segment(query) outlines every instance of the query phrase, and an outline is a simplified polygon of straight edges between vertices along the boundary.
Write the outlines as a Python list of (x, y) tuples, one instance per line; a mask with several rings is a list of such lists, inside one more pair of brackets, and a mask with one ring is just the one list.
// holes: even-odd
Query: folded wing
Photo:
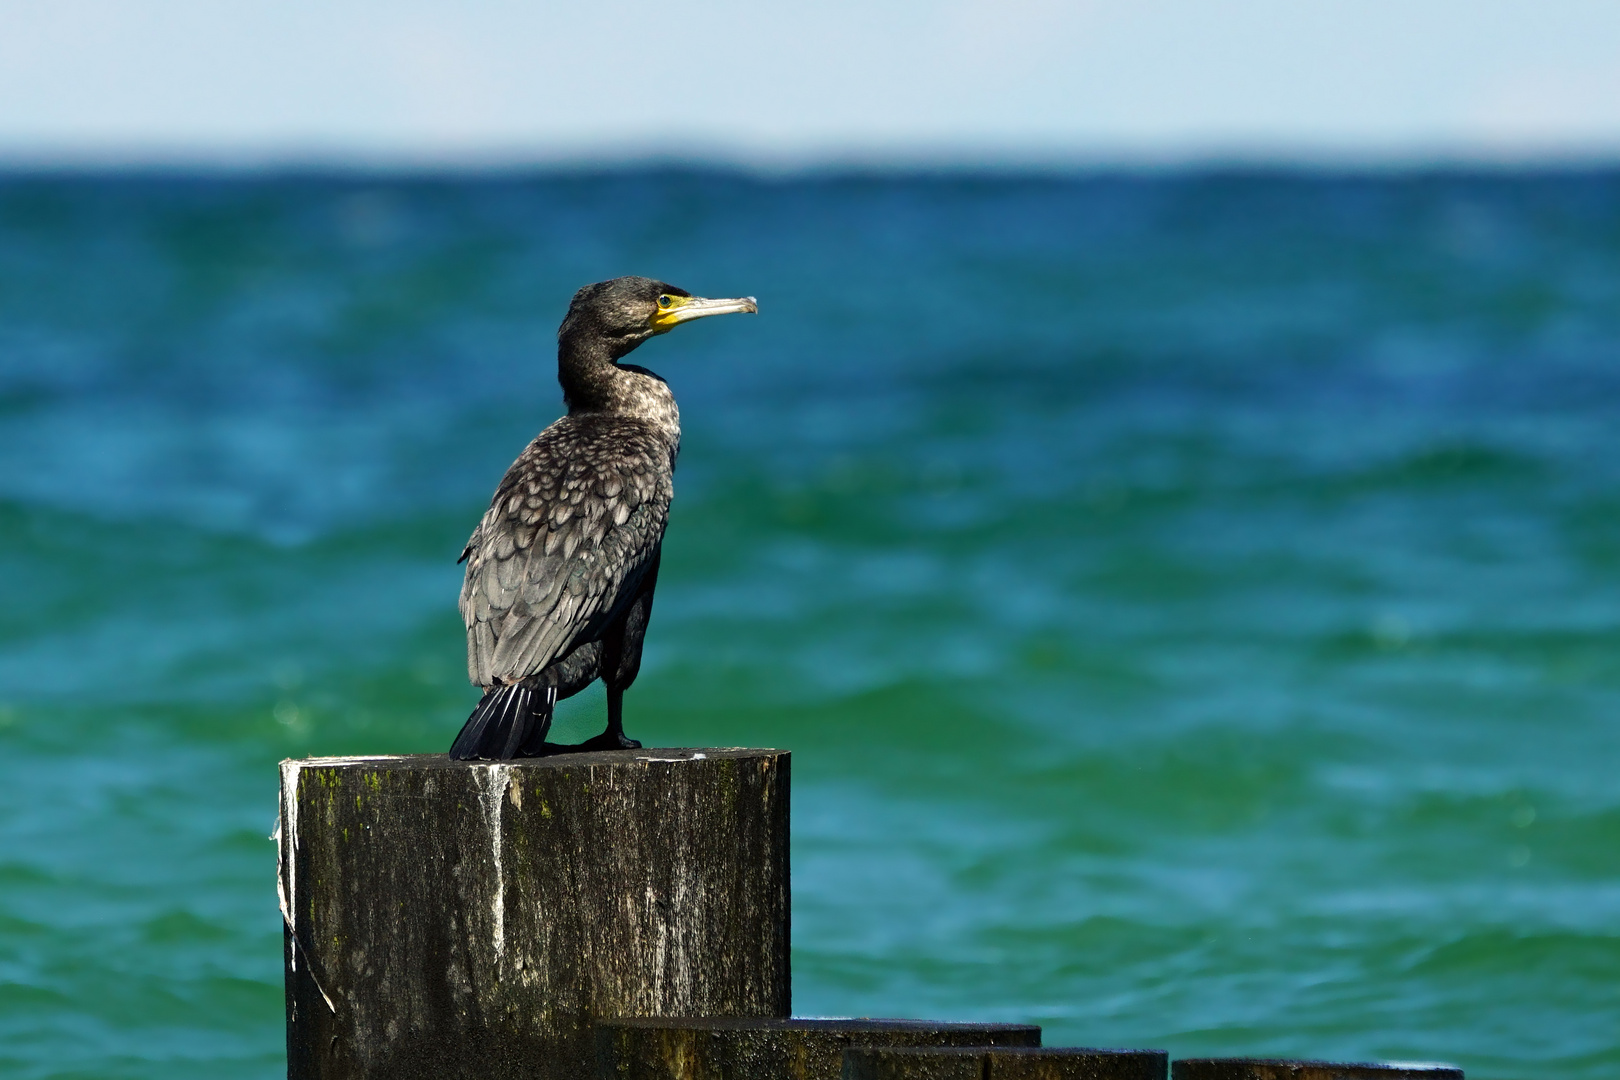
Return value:
[(536, 674), (580, 644), (597, 639), (632, 599), (661, 542), (672, 494), (672, 451), (653, 429), (631, 418), (565, 417), (537, 437), (511, 467), (462, 555), (468, 565), (459, 604), (468, 633), (468, 676), (480, 687), (512, 683)]

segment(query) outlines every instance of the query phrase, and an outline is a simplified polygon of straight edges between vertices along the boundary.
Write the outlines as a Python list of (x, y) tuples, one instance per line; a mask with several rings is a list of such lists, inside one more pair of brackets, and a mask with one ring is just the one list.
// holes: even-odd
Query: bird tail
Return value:
[(455, 760), (500, 760), (540, 754), (550, 726), (557, 697), (557, 687), (517, 684), (495, 687), (487, 691), (474, 709), (452, 745), (448, 755)]

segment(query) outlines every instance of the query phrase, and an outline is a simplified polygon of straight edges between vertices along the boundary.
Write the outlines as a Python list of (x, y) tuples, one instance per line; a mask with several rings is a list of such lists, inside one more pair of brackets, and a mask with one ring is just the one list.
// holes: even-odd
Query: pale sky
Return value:
[(789, 166), (830, 161), (1150, 161), (1218, 158), (1404, 160), (1620, 157), (1620, 0), (1000, 0), (844, 0), (798, 5), (720, 0), (519, 3), (501, 0), (0, 0), (0, 160), (46, 162), (519, 163), (663, 155)]

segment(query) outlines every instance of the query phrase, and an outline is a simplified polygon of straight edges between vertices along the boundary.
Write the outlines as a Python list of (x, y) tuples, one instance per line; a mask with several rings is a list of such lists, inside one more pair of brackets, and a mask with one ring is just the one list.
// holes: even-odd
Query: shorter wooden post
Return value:
[(603, 1022), (598, 1029), (598, 1077), (609, 1080), (840, 1080), (845, 1050), (852, 1047), (943, 1047), (1040, 1046), (1040, 1028), (1035, 1025), (933, 1022), (912, 1020), (854, 1019), (697, 1018), (693, 1019), (625, 1019)]
[(788, 754), (771, 750), (634, 750), (490, 763), (453, 762), (444, 756), (319, 759), (283, 762), (280, 883), (286, 935), (289, 1076), (297, 1080), (585, 1080), (595, 1072), (594, 1021), (621, 1015), (787, 1016), (789, 999)]
[(845, 1054), (843, 1080), (1165, 1080), (1168, 1064), (1168, 1053), (1151, 1050), (1112, 1050), (1085, 1048), (1031, 1048), (999, 1047), (991, 1048), (925, 1049), (849, 1049)]
[(1463, 1070), (1451, 1065), (1432, 1063), (1341, 1063), (1307, 1060), (1244, 1058), (1177, 1059), (1172, 1065), (1171, 1080), (1464, 1080)]
[(842, 1080), (984, 1080), (985, 1067), (982, 1053), (969, 1050), (861, 1048), (849, 1050), (844, 1054)]

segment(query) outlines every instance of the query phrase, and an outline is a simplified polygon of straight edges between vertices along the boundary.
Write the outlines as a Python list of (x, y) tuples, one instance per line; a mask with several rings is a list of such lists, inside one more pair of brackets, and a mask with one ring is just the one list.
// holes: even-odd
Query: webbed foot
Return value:
[(626, 737), (623, 733), (609, 730), (571, 748), (580, 751), (593, 751), (634, 749), (641, 748), (642, 742)]

